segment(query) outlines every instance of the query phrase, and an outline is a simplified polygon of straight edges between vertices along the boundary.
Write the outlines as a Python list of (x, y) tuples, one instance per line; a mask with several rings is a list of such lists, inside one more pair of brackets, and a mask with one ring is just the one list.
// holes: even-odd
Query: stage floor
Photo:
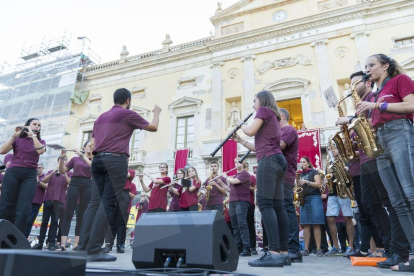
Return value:
[[(389, 269), (383, 269), (375, 267), (353, 267), (350, 260), (341, 256), (331, 257), (316, 257), (316, 255), (311, 255), (311, 256), (303, 258), (303, 263), (293, 263), (292, 266), (286, 266), (282, 268), (253, 268), (248, 265), (248, 260), (256, 258), (256, 256), (239, 258), (239, 263), (237, 272), (256, 275), (276, 275), (280, 276), (285, 275), (293, 276), (318, 275), (332, 275), (351, 276), (359, 275), (370, 276), (391, 275), (391, 274), (400, 276), (405, 275), (411, 275), (413, 274), (398, 273), (394, 272)], [(132, 262), (132, 248), (127, 248), (125, 254), (117, 254), (115, 249), (110, 253), (118, 257), (117, 262), (112, 262), (88, 263), (86, 267), (91, 268), (129, 269), (135, 269), (135, 268)]]

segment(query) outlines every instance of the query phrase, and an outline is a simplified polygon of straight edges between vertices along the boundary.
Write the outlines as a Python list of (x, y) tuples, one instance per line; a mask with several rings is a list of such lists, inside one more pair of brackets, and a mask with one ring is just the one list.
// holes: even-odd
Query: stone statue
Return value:
[(237, 123), (240, 119), (240, 111), (238, 107), (237, 107), (235, 102), (232, 102), (232, 109), (231, 107), (230, 112), (228, 118), (230, 122), (230, 127), (236, 127), (237, 125)]
[(222, 9), (222, 3), (221, 2), (217, 2), (217, 11), (223, 10)]
[(170, 35), (168, 34), (167, 33), (166, 38), (162, 43), (163, 47), (162, 51), (163, 53), (168, 52), (169, 52), (169, 49), (170, 45), (174, 42), (170, 39)]
[(129, 55), (129, 51), (128, 51), (126, 46), (123, 46), (123, 49), (121, 53), (120, 54), (121, 57), (127, 57)]

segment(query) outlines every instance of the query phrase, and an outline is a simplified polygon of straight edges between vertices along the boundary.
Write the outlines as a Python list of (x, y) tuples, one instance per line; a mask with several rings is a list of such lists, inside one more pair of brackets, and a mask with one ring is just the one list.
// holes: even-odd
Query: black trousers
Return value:
[(47, 241), (47, 242), (51, 243), (55, 243), (57, 233), (58, 229), (58, 223), (61, 211), (63, 207), (63, 203), (60, 202), (55, 200), (51, 201), (49, 200), (44, 202), (43, 207), (43, 213), (42, 220), (39, 237), (39, 243), (42, 244), (44, 243), (49, 220), (51, 220), (49, 231), (50, 236), (49, 237)]
[(293, 204), (293, 186), (287, 183), (283, 183), (284, 187), (284, 205), (288, 216), (289, 224), (289, 236), (288, 251), (294, 253), (300, 253), (299, 234), (299, 229), (298, 218), (297, 218), (295, 206)]
[(105, 242), (113, 246), (115, 237), (117, 238), (117, 245), (124, 245), (126, 238), (126, 227), (128, 219), (128, 213), (129, 199), (130, 201), (129, 194), (130, 189), (124, 189), (122, 192), (122, 200), (118, 202), (116, 210), (115, 223), (112, 229), (109, 225), (105, 238)]
[(229, 210), (235, 241), (238, 247), (242, 247), (246, 249), (250, 249), (250, 245), (249, 232), (247, 224), (247, 215), (250, 204), (250, 202), (244, 201), (232, 201), (229, 205)]
[(28, 223), (24, 234), (26, 238), (30, 235), (32, 227), (35, 221), (40, 209), (41, 205), (37, 204), (38, 203), (33, 203), (32, 206), (32, 211), (29, 217)]
[(234, 237), (233, 227), (232, 229), (231, 220), (230, 222), (226, 222), (227, 226), (228, 226), (231, 233), (233, 237)]
[(75, 231), (75, 236), (79, 236), (83, 218), (84, 214), (89, 203), (91, 199), (92, 187), (92, 183), (91, 179), (82, 177), (72, 177), (67, 191), (66, 206), (66, 210), (64, 218), (62, 224), (62, 236), (68, 236), (71, 224), (71, 223), (78, 200), (79, 198), (79, 204), (78, 211), (76, 214), (76, 219), (77, 221)]
[(207, 210), (216, 210), (221, 214), (223, 214), (223, 204), (218, 204), (214, 205), (208, 205), (206, 206)]
[(349, 241), (347, 234), (346, 227), (346, 223), (342, 222), (337, 222), (336, 225), (337, 225), (338, 239), (339, 242), (341, 247), (341, 251), (344, 252), (346, 251), (346, 244), (347, 240)]
[(255, 205), (252, 205), (250, 204), (247, 215), (247, 221), (249, 233), (250, 247), (251, 249), (255, 249), (256, 247), (256, 236), (255, 219), (254, 214), (255, 216)]
[(29, 217), (32, 211), (32, 201), (34, 196), (37, 179), (37, 173), (36, 169), (30, 168), (15, 167), (7, 169), (2, 181), (2, 193), (0, 199), (0, 219), (4, 219), (9, 221), (15, 225), (17, 229), (21, 231), (24, 234), (28, 223)]
[(198, 211), (198, 204), (196, 205), (190, 206), (187, 208), (181, 208), (180, 206), (180, 212), (185, 211)]
[[(381, 239), (385, 249), (390, 251), (391, 253), (395, 253), (404, 258), (409, 256), (409, 244), (401, 225), (395, 210), (392, 205), (389, 198), (388, 193), (383, 184), (379, 175), (377, 164), (376, 160), (371, 160), (361, 165), (361, 180), (362, 182), (361, 187), (364, 189), (370, 189), (377, 192), (371, 193), (372, 197), (372, 201), (366, 212), (370, 213), (372, 220), (375, 225), (378, 234)], [(363, 205), (368, 202), (363, 196), (362, 200)], [(386, 209), (385, 212), (384, 205)]]
[(99, 253), (104, 242), (107, 227), (108, 223), (113, 228), (116, 214), (117, 203), (122, 200), (122, 192), (127, 179), (128, 160), (126, 156), (120, 155), (96, 155), (93, 160), (91, 168), (92, 176), (92, 195), (91, 200), (84, 215), (80, 236), (79, 249), (87, 251), (87, 254), (95, 254)]

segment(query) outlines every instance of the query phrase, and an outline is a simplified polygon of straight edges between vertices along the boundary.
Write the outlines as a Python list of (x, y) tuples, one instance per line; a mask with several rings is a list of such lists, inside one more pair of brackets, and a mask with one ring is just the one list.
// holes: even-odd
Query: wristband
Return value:
[(38, 150), (42, 149), (46, 146), (43, 145), (40, 147), (35, 149)]
[(385, 102), (381, 102), (381, 105), (380, 103), (379, 108), (380, 112), (384, 112), (386, 111), (388, 106), (388, 102), (384, 101)]

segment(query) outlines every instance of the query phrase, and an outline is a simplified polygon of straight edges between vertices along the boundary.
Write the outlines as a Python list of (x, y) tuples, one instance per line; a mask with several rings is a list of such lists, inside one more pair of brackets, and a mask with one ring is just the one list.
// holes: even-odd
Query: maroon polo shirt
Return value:
[[(252, 187), (256, 187), (257, 185), (257, 181), (255, 176), (254, 175), (250, 175), (251, 188)], [(255, 205), (255, 201), (254, 192), (250, 191), (250, 203), (253, 207)]]
[[(36, 169), (39, 159), (40, 154), (36, 150), (34, 143), (32, 139), (28, 137), (24, 138), (17, 138), (13, 141), (12, 145), (13, 149), (13, 157), (9, 166), (9, 168), (15, 167), (19, 167), (30, 168)], [(46, 146), (46, 142), (43, 140), (39, 140), (41, 144)]]
[(91, 169), (87, 162), (85, 161), (80, 157), (76, 156), (76, 157), (71, 158), (69, 162), (65, 165), (68, 170), (73, 170), (72, 177), (80, 177), (91, 178)]
[(101, 152), (118, 153), (127, 155), (129, 158), (129, 145), (130, 139), (135, 129), (145, 129), (149, 123), (138, 114), (131, 110), (122, 108), (121, 106), (113, 106), (110, 110), (101, 114), (95, 122), (92, 134), (92, 136), (95, 140), (94, 154)]
[(255, 119), (261, 119), (264, 121), (262, 125), (255, 135), (255, 146), (257, 159), (258, 161), (265, 157), (280, 153), (282, 152), (280, 148), (280, 141), (281, 129), (279, 121), (277, 119), (276, 115), (272, 112), (270, 108), (266, 107), (260, 107), (256, 113)]
[[(135, 195), (137, 195), (137, 191), (136, 186), (134, 183), (131, 183), (129, 192)], [(132, 199), (130, 199), (130, 200), (127, 213), (129, 214), (131, 209), (132, 203)]]
[(127, 189), (131, 190), (133, 182), (132, 184), (132, 182), (135, 177), (135, 172), (134, 170), (128, 169), (128, 173), (130, 174), (130, 177), (128, 177), (125, 185), (124, 188), (124, 189), (128, 190)]
[(168, 188), (160, 189), (165, 185), (171, 183), (171, 179), (167, 176), (168, 177), (159, 177), (155, 179), (162, 179), (164, 183), (165, 184), (155, 184), (152, 182), (150, 183), (149, 188), (152, 189), (151, 192), (148, 209), (149, 210), (160, 208), (166, 210), (167, 208), (167, 198)]
[(5, 165), (10, 162), (11, 162), (11, 161), (13, 158), (13, 154), (7, 154), (4, 158), (4, 165)]
[(190, 207), (198, 204), (198, 192), (201, 187), (201, 182), (199, 182), (195, 180), (193, 180), (192, 185), (196, 187), (196, 190), (192, 192), (189, 191), (189, 189), (186, 189), (184, 193), (183, 191), (183, 187), (181, 185), (178, 191), (179, 194), (180, 192), (179, 207), (182, 208), (188, 208)]
[(285, 176), (283, 182), (289, 184), (293, 186), (295, 181), (297, 165), (298, 152), (298, 148), (299, 144), (298, 134), (295, 128), (290, 125), (288, 125), (281, 128), (281, 136), (280, 140), (284, 141), (287, 144), (285, 148), (282, 152), (287, 162), (287, 168)]
[(247, 171), (243, 170), (243, 171), (237, 173), (234, 178), (239, 180), (242, 183), (236, 184), (230, 184), (230, 191), (229, 200), (230, 202), (237, 201), (245, 201), (250, 202), (250, 188), (251, 184), (250, 179), (250, 175)]
[[(212, 186), (212, 188), (210, 192), (210, 197), (208, 203), (207, 201), (207, 206), (222, 204), (223, 204), (223, 200), (226, 196), (226, 194), (222, 194), (216, 186)], [(208, 183), (210, 180), (208, 177), (203, 184), (205, 187), (209, 184)], [(223, 183), (227, 183), (226, 179), (224, 177), (220, 176), (220, 178)], [(219, 182), (218, 185), (220, 185)]]
[[(54, 172), (52, 176), (49, 180), (48, 183), (48, 187), (45, 194), (44, 201), (49, 201), (47, 200), (55, 201), (53, 200), (59, 201), (64, 204), (66, 203), (66, 193), (68, 185), (64, 174), (60, 174), (60, 176), (56, 176)], [(72, 174), (71, 172), (67, 172), (68, 177), (71, 178)], [(48, 175), (54, 171), (50, 170), (47, 174)]]
[[(32, 203), (33, 203), (37, 204), (42, 205), (44, 201), (44, 197), (45, 193), (46, 190), (37, 183), (36, 185), (35, 194)], [(42, 175), (38, 176), (39, 181), (42, 181), (46, 175), (42, 173)]]
[[(172, 199), (171, 199), (169, 207), (169, 211), (179, 211), (180, 209), (179, 202), (180, 196), (178, 195), (179, 196), (172, 194)], [(178, 190), (178, 189), (182, 186), (176, 183), (172, 187)]]

